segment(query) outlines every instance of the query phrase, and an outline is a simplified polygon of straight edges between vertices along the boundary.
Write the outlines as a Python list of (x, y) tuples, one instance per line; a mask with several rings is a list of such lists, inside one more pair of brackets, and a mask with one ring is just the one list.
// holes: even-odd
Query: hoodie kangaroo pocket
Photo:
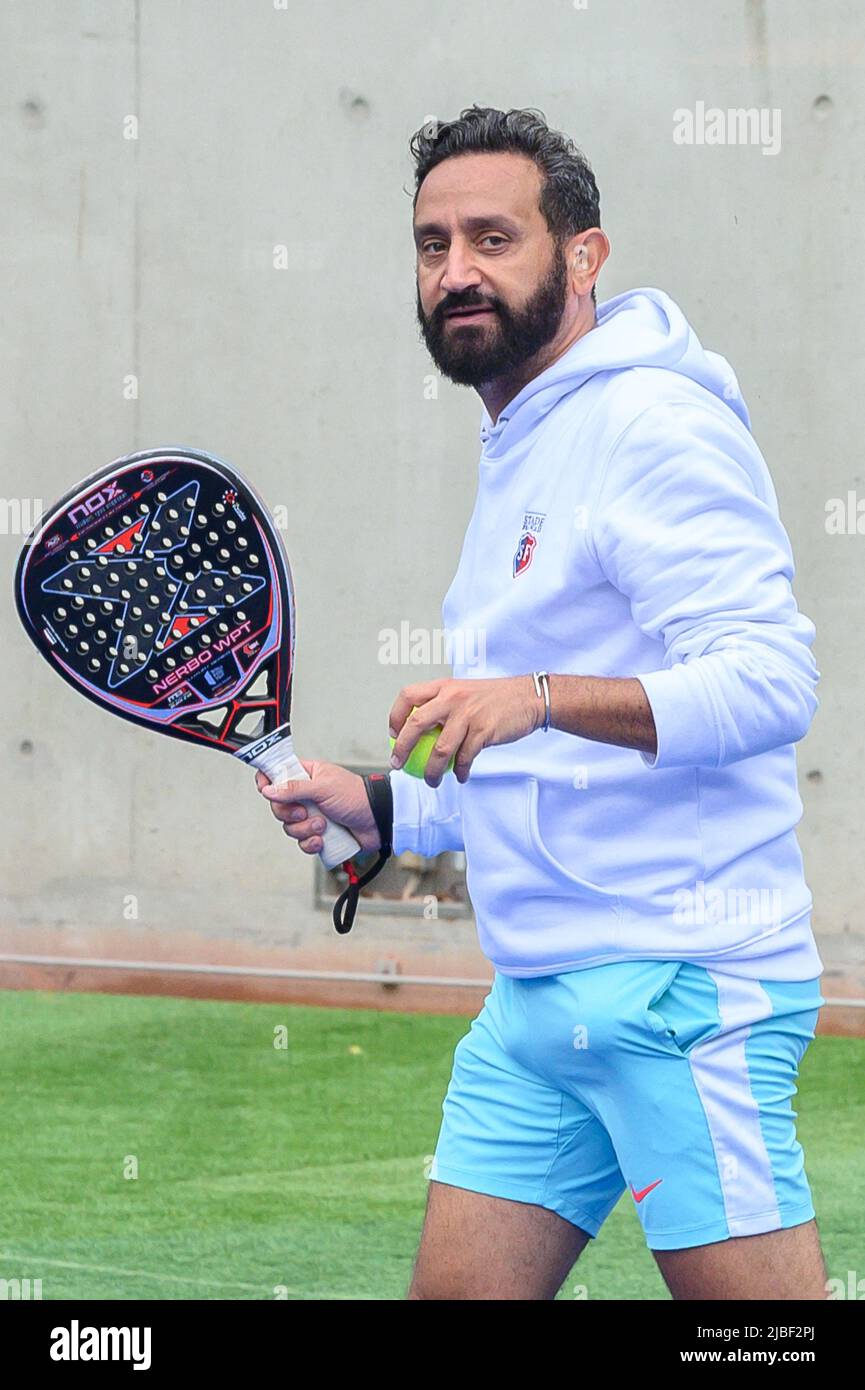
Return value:
[(620, 905), (620, 895), (615, 889), (597, 884), (581, 876), (562, 862), (553, 853), (544, 840), (540, 826), (538, 813), (539, 785), (537, 778), (527, 777), (526, 820), (527, 834), (538, 860), (546, 866), (550, 873), (563, 882), (572, 885), (577, 892), (598, 901), (605, 901), (618, 910)]
[(540, 835), (537, 812), (538, 780), (521, 774), (503, 774), (471, 778), (463, 786), (462, 815), (469, 895), (479, 922), (507, 922), (523, 907), (534, 905), (527, 920), (538, 926), (550, 913), (558, 920), (572, 920), (573, 906), (592, 906), (614, 925), (619, 915), (619, 894), (594, 885), (563, 864), (550, 851)]

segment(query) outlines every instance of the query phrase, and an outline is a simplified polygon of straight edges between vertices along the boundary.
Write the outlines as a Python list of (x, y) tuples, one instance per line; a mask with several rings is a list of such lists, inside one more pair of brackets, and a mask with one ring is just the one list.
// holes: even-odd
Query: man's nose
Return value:
[(449, 250), (445, 267), (441, 281), (441, 289), (447, 293), (459, 294), (470, 288), (478, 288), (482, 281), (481, 274), (470, 251), (454, 243)]

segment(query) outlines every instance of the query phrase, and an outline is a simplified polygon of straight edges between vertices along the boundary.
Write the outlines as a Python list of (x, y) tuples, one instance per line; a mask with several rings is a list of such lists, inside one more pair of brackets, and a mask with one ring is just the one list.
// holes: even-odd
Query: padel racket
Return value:
[[(273, 783), (310, 779), (295, 754), (290, 724), (295, 630), (294, 592), (288, 560), (272, 516), (248, 482), (229, 465), (203, 452), (168, 448), (124, 456), (86, 478), (46, 512), (23, 548), (16, 572), (16, 599), (23, 626), (41, 654), (81, 694), (123, 718), (184, 740), (225, 752), (265, 772)], [(348, 829), (327, 821), (320, 856), (327, 869), (343, 863), (361, 850)], [(310, 814), (324, 814), (309, 802)]]

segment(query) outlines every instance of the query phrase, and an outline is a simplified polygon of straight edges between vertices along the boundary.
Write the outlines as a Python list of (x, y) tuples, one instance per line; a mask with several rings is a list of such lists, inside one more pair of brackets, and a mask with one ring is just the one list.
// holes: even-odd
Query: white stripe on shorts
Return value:
[[(758, 981), (708, 971), (717, 989), (721, 1030), (717, 1036), (694, 1048), (690, 1054), (692, 1075), (703, 1104), (716, 1157), (730, 1236), (743, 1236), (781, 1227), (781, 1223), (769, 1154), (762, 1134), (758, 1105), (752, 1093), (745, 1052), (752, 1023), (772, 1015), (772, 1001)], [(776, 1217), (772, 1225), (767, 1227), (767, 1214)]]

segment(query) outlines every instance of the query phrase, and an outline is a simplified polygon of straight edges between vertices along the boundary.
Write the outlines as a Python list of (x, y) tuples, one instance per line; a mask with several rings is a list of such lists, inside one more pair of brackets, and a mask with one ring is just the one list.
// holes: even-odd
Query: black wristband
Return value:
[(364, 776), (363, 780), (381, 841), (381, 852), (387, 856), (392, 854), (393, 822), (393, 799), (390, 774), (386, 772), (376, 772)]
[(359, 874), (353, 860), (347, 860), (345, 866), (350, 882), (335, 902), (332, 916), (337, 933), (344, 934), (351, 930), (359, 901), (360, 890), (376, 877), (392, 854), (393, 802), (389, 773), (378, 772), (363, 776), (364, 784), (379, 834), (381, 843), (377, 861), (363, 873)]

